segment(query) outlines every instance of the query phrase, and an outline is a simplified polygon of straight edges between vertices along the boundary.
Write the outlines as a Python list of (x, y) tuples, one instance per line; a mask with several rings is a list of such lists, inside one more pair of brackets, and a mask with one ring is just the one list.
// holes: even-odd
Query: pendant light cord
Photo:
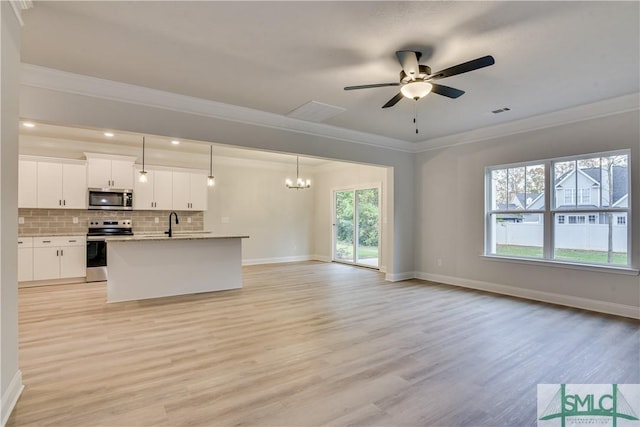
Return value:
[(417, 98), (416, 101), (414, 104), (414, 117), (413, 121), (415, 126), (415, 133), (417, 134), (419, 133), (417, 119)]
[(145, 171), (145, 136), (143, 136), (143, 145), (142, 162), (142, 170)]

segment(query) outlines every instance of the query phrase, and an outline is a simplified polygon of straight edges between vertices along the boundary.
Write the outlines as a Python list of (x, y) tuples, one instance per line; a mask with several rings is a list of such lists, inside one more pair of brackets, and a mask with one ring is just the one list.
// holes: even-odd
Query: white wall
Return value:
[(242, 241), (242, 255), (244, 264), (282, 262), (312, 259), (313, 247), (312, 243), (315, 182), (314, 177), (301, 168), (301, 176), (311, 178), (314, 183), (311, 188), (303, 190), (287, 189), (284, 184), (287, 177), (295, 179), (295, 163), (288, 165), (277, 163), (253, 160), (223, 159), (214, 159), (214, 174), (216, 178), (216, 186), (209, 189), (208, 210), (204, 215), (204, 228), (217, 233), (245, 234), (251, 237)]
[[(415, 263), (418, 276), (457, 284), (498, 290), (542, 299), (559, 294), (555, 300), (602, 309), (620, 310), (637, 316), (640, 303), (640, 280), (637, 276), (490, 260), (482, 257), (484, 232), (484, 170), (486, 166), (621, 149), (631, 149), (633, 224), (640, 224), (640, 122), (638, 111), (626, 113), (464, 145), (429, 151), (416, 156), (416, 173), (418, 209), (415, 225), (417, 232)], [(632, 265), (640, 267), (640, 235), (634, 230)]]
[(380, 237), (381, 241), (380, 256), (380, 270), (385, 272), (388, 260), (387, 255), (391, 249), (388, 236), (389, 231), (390, 205), (388, 198), (387, 168), (363, 165), (349, 164), (334, 164), (327, 167), (321, 167), (316, 171), (315, 180), (316, 184), (315, 191), (314, 252), (319, 259), (330, 261), (332, 256), (333, 222), (333, 190), (361, 187), (365, 185), (381, 186), (381, 223)]
[(3, 1), (0, 4), (0, 49), (2, 56), (0, 63), (0, 192), (0, 389), (1, 395), (0, 424), (4, 426), (22, 389), (22, 382), (18, 364), (17, 284), (17, 220), (18, 210), (17, 206), (18, 118), (18, 89), (20, 66), (20, 25), (9, 2)]

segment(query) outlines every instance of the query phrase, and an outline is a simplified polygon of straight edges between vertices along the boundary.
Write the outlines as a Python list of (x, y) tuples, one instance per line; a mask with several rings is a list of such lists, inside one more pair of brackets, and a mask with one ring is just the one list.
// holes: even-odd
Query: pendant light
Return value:
[(147, 181), (147, 172), (145, 169), (145, 136), (142, 137), (143, 142), (142, 161), (142, 168), (139, 172), (139, 182), (144, 183), (148, 182)]
[(289, 178), (286, 179), (285, 184), (287, 188), (299, 190), (300, 189), (310, 188), (311, 184), (311, 180), (309, 179), (303, 180), (305, 179), (300, 178), (299, 173), (299, 158), (297, 155), (296, 160), (296, 181), (295, 185)]
[(210, 166), (209, 175), (207, 180), (207, 184), (210, 188), (211, 187), (215, 186), (215, 177), (213, 176), (212, 169), (212, 150), (213, 148), (211, 144), (210, 146)]

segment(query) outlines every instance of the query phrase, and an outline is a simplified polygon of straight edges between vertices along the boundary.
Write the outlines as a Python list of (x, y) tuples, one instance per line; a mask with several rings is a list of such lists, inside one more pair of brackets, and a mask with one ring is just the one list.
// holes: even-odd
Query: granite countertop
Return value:
[(213, 239), (245, 238), (250, 238), (246, 235), (224, 235), (207, 232), (184, 232), (182, 233), (174, 233), (172, 237), (168, 237), (168, 235), (162, 234), (135, 234), (132, 236), (105, 236), (105, 241), (110, 242), (129, 242), (152, 241), (179, 240), (190, 240)]
[(45, 237), (68, 237), (66, 236), (73, 237), (86, 237), (86, 233), (70, 232), (72, 233), (28, 233), (20, 234), (19, 233), (18, 238)]

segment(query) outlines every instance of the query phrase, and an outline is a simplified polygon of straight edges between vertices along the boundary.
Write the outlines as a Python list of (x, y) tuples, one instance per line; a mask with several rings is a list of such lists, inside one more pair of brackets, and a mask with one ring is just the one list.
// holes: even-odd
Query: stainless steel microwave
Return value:
[(111, 189), (89, 188), (88, 201), (88, 209), (93, 210), (133, 210), (133, 191), (124, 189)]

